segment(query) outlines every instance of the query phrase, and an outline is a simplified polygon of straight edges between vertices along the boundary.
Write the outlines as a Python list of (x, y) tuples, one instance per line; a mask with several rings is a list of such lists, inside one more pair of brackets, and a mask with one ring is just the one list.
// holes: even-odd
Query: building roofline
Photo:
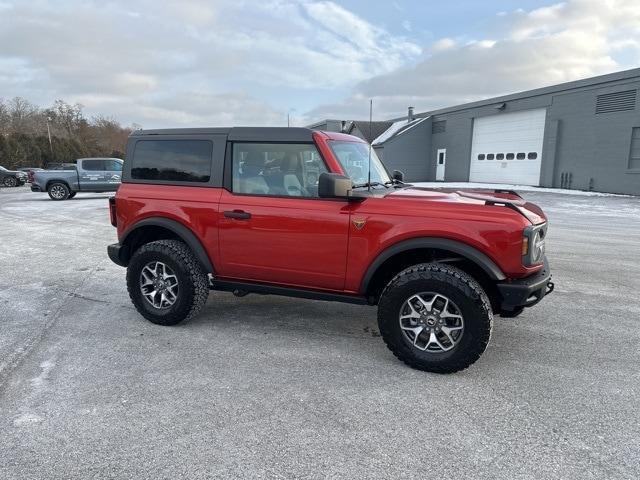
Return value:
[[(442, 108), (423, 112), (415, 114), (415, 117), (437, 116), (443, 114), (491, 105), (497, 103), (503, 103), (515, 100), (563, 92), (564, 91), (600, 85), (601, 84), (636, 78), (640, 78), (640, 68), (626, 70), (562, 83), (550, 86), (508, 94), (504, 95), (462, 104), (455, 106)], [(405, 116), (395, 118), (391, 121), (399, 121), (407, 118), (406, 114)]]

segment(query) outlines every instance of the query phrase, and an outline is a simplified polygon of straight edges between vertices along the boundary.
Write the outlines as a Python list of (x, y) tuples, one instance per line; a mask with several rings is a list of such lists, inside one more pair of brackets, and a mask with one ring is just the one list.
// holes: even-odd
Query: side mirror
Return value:
[(402, 182), (404, 181), (404, 176), (403, 172), (398, 170), (394, 170), (393, 173), (393, 177), (392, 175), (393, 180), (399, 181)]
[(323, 173), (319, 176), (318, 185), (318, 194), (320, 198), (342, 198), (347, 199), (352, 188), (352, 182), (350, 178), (339, 174), (331, 173)]

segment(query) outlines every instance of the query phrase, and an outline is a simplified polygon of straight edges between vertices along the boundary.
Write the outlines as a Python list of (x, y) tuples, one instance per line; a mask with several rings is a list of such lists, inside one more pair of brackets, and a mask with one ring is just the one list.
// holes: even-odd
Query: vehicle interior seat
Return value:
[(258, 152), (250, 151), (242, 166), (242, 172), (238, 179), (237, 185), (234, 180), (234, 191), (238, 191), (242, 193), (259, 194), (268, 194), (270, 189), (265, 179), (261, 174), (265, 163), (263, 156)]
[(283, 186), (287, 195), (294, 196), (301, 196), (305, 195), (305, 191), (298, 175), (298, 173), (301, 169), (299, 160), (296, 154), (291, 153), (286, 156), (282, 163), (283, 177)]

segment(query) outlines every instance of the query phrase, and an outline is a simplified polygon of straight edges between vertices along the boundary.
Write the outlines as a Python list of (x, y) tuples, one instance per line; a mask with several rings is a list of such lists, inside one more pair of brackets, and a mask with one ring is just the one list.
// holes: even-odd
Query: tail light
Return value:
[(115, 227), (117, 227), (116, 203), (116, 201), (115, 197), (110, 197), (109, 200), (109, 204), (110, 220), (111, 224)]

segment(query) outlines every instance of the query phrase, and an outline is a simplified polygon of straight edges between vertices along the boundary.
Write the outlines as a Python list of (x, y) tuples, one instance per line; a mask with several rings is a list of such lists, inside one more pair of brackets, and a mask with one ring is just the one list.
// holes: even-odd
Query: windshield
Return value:
[(370, 148), (368, 144), (359, 142), (331, 141), (329, 143), (331, 149), (343, 168), (347, 176), (349, 176), (355, 185), (363, 184), (368, 182), (368, 178), (369, 150), (371, 154), (371, 182), (385, 183), (391, 180), (384, 166), (376, 154), (374, 149)]

